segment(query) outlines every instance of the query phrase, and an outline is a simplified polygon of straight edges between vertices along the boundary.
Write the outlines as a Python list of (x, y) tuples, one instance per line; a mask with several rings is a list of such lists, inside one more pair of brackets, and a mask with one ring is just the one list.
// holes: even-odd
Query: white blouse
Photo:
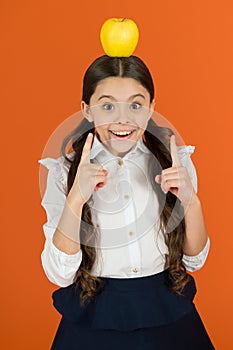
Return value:
[[(91, 273), (96, 276), (124, 278), (130, 278), (146, 276), (164, 271), (165, 256), (168, 252), (163, 236), (158, 228), (159, 222), (159, 208), (157, 196), (148, 180), (148, 173), (147, 168), (151, 152), (145, 146), (141, 137), (133, 148), (122, 158), (115, 156), (107, 150), (95, 135), (90, 155), (91, 162), (101, 164), (108, 170), (107, 184), (92, 195), (88, 202), (91, 208), (93, 224), (99, 226), (100, 232), (100, 240), (97, 249), (97, 258), (92, 269)], [(41, 204), (47, 213), (47, 221), (43, 226), (45, 237), (45, 245), (41, 256), (43, 268), (49, 280), (58, 286), (65, 287), (72, 283), (74, 276), (82, 261), (82, 249), (75, 254), (71, 255), (61, 251), (53, 244), (52, 239), (62, 213), (66, 199), (65, 192), (69, 166), (65, 158), (61, 156), (57, 158), (42, 158), (38, 162), (48, 168), (47, 185)], [(197, 178), (196, 171), (190, 156), (194, 152), (195, 146), (178, 146), (178, 152), (181, 162), (187, 169), (195, 191), (197, 194)], [(183, 261), (188, 271), (194, 271), (200, 269), (204, 264), (208, 255), (210, 244), (210, 238), (201, 252), (195, 256), (183, 255)], [(72, 158), (74, 151), (66, 156)]]

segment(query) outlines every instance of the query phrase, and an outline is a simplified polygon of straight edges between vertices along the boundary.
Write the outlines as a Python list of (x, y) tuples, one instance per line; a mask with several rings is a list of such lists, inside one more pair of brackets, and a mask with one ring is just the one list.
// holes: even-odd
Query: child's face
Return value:
[[(132, 148), (142, 135), (146, 127), (154, 107), (154, 102), (150, 103), (150, 97), (149, 93), (139, 82), (132, 78), (110, 77), (100, 81), (94, 93), (91, 97), (90, 102), (88, 107), (82, 100), (82, 108), (84, 112), (84, 116), (91, 122), (94, 122), (96, 132), (98, 135), (100, 140), (111, 153), (117, 156), (124, 156)], [(121, 132), (130, 132), (130, 134), (125, 136), (124, 135), (118, 136), (115, 134)]]

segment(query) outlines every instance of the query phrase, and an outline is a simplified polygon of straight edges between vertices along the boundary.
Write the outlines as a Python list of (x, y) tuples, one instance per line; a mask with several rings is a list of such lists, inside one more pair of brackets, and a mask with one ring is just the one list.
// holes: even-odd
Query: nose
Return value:
[(115, 118), (114, 122), (126, 123), (130, 123), (130, 116), (128, 104), (124, 103), (118, 103), (117, 106), (116, 111)]

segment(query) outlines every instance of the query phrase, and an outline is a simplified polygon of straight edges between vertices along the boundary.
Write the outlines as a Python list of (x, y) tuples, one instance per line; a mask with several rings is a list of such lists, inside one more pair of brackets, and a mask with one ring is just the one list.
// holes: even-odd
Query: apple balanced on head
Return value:
[(125, 18), (110, 18), (104, 22), (101, 28), (100, 34), (100, 38), (102, 46), (104, 51), (108, 56), (115, 57), (129, 57), (134, 51), (137, 45), (139, 37), (139, 32), (138, 28), (136, 24), (133, 20)]

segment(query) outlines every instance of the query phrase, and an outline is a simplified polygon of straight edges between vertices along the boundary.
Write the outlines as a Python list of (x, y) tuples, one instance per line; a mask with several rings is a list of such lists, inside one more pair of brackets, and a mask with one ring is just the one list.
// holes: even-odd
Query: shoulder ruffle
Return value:
[(178, 146), (178, 154), (181, 162), (186, 168), (187, 169), (195, 191), (197, 194), (198, 186), (197, 181), (197, 176), (196, 169), (191, 158), (191, 156), (194, 152), (195, 148), (195, 146), (191, 145), (185, 145), (181, 146)]
[[(56, 180), (60, 182), (63, 186), (65, 190), (67, 183), (67, 178), (70, 165), (70, 163), (65, 159), (63, 155), (61, 157), (55, 158), (49, 157), (38, 160), (38, 163), (42, 164), (44, 166), (50, 171), (52, 172)], [(65, 155), (70, 159), (74, 158), (73, 157), (75, 152), (74, 151)]]
[(188, 154), (190, 155), (194, 153), (195, 149), (195, 146), (191, 145), (184, 145), (180, 146), (177, 146), (178, 150), (178, 153), (181, 154), (183, 153)]

